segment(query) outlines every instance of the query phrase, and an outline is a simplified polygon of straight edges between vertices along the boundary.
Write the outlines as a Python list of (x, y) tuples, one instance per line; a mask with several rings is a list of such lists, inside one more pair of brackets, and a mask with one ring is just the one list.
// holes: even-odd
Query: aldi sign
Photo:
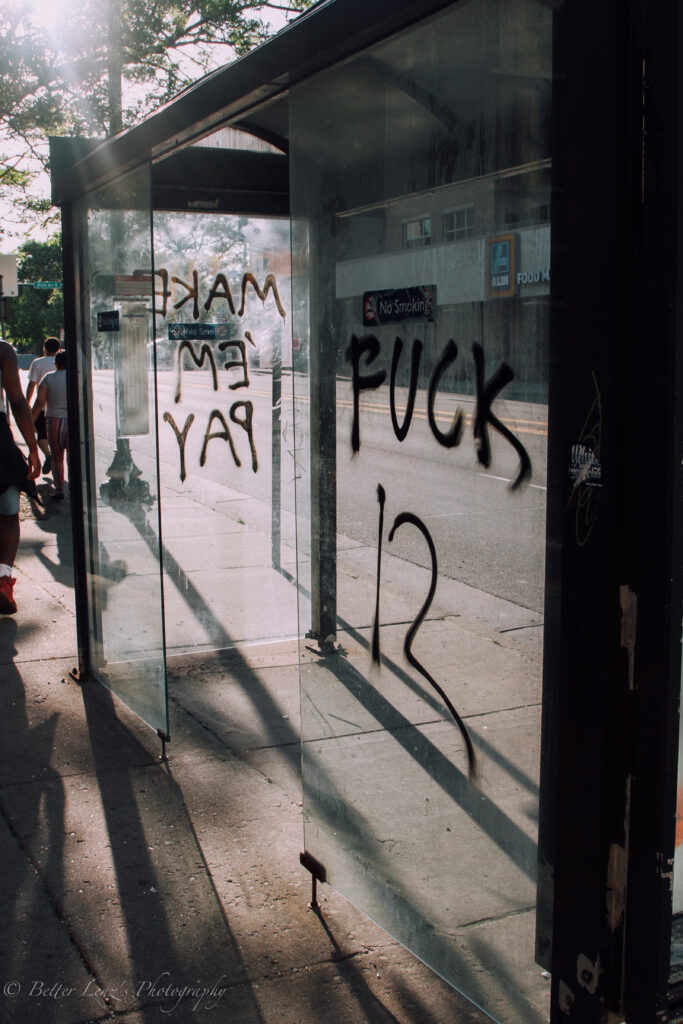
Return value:
[(517, 234), (505, 234), (487, 240), (486, 261), (486, 298), (511, 297), (516, 293)]

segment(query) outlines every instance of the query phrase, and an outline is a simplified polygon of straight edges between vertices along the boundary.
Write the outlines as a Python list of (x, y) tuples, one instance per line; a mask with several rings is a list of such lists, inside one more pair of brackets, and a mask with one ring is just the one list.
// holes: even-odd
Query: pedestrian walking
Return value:
[(66, 352), (60, 349), (55, 356), (55, 370), (45, 375), (38, 386), (38, 393), (32, 412), (35, 422), (44, 409), (46, 420), (46, 429), (52, 463), (52, 475), (55, 488), (51, 496), (57, 501), (64, 499), (64, 487), (65, 477), (64, 456), (68, 449), (67, 389), (66, 372)]
[[(43, 355), (33, 360), (30, 365), (28, 373), (28, 382), (26, 390), (26, 399), (30, 406), (34, 392), (46, 374), (55, 370), (55, 356), (60, 348), (60, 341), (55, 337), (51, 336), (46, 338), (43, 344)], [(49, 444), (47, 437), (47, 426), (44, 412), (41, 413), (35, 423), (38, 445), (45, 457), (43, 465), (43, 474), (48, 474), (51, 470), (51, 458)]]
[[(29, 406), (22, 391), (16, 353), (6, 341), (0, 341), (0, 614), (14, 614), (17, 610), (13, 591), (16, 581), (11, 574), (20, 541), (19, 500), (22, 489), (33, 497), (37, 496), (34, 480), (41, 476), (40, 456)], [(28, 447), (28, 463), (15, 443), (9, 423), (5, 395), (17, 425)]]

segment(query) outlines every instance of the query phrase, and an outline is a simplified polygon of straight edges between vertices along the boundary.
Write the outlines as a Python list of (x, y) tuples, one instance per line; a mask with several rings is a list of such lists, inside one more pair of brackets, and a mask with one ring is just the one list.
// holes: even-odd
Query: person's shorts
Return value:
[(20, 494), (19, 489), (13, 486), (9, 486), (3, 493), (0, 493), (0, 515), (15, 515), (19, 512), (20, 502)]
[(36, 419), (35, 422), (36, 435), (38, 440), (47, 440), (47, 431), (45, 411), (41, 410)]

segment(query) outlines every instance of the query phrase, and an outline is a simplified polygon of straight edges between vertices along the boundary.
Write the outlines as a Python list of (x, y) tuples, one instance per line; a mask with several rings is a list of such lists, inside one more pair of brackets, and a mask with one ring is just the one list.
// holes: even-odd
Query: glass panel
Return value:
[(149, 174), (145, 168), (94, 195), (77, 211), (79, 264), (82, 287), (80, 362), (82, 436), (92, 440), (81, 451), (85, 511), (92, 669), (102, 681), (154, 729), (168, 735), (168, 722), (165, 675), (157, 491), (155, 398), (152, 355), (152, 276)]
[(238, 217), (227, 214), (156, 212), (154, 216), (157, 375), (159, 392), (159, 438), (167, 652), (169, 657), (273, 641), (296, 642), (295, 547), (291, 398), (290, 232), (288, 219)]
[(304, 649), (301, 670), (305, 842), (308, 853), (322, 863), (330, 883), (498, 1021), (519, 1024), (548, 1020), (550, 979), (535, 959), (538, 804), (544, 587), (550, 232), (551, 9), (530, 0), (470, 0), (295, 88), (291, 97), (291, 180), (293, 217), (294, 335), (301, 339), (296, 388), (298, 542), (301, 628), (318, 640), (319, 651)]

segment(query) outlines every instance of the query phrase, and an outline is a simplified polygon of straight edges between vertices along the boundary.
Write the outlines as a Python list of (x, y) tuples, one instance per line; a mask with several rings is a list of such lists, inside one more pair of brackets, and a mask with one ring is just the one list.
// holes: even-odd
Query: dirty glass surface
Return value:
[[(155, 349), (159, 401), (158, 416), (167, 656), (171, 658), (273, 642), (296, 644), (297, 626), (293, 461), (292, 457), (290, 232), (288, 219), (238, 217), (230, 214), (156, 211), (154, 215), (155, 297)], [(210, 139), (203, 141), (206, 161), (211, 159)]]
[(301, 651), (301, 682), (305, 845), (332, 885), (495, 1019), (511, 1024), (537, 1024), (548, 1019), (550, 979), (535, 957), (542, 638), (543, 634), (550, 250), (550, 128), (552, 12), (548, 4), (504, 0), (470, 0), (298, 86), (291, 94), (291, 164), (294, 334), (301, 340), (294, 373), (301, 631), (311, 634)]
[(146, 168), (93, 195), (78, 211), (78, 255), (82, 290), (79, 347), (80, 407), (82, 436), (92, 440), (81, 449), (88, 573), (91, 661), (97, 676), (154, 729), (167, 736), (168, 722), (164, 657), (156, 455), (155, 395), (152, 352), (152, 273), (149, 175)]

